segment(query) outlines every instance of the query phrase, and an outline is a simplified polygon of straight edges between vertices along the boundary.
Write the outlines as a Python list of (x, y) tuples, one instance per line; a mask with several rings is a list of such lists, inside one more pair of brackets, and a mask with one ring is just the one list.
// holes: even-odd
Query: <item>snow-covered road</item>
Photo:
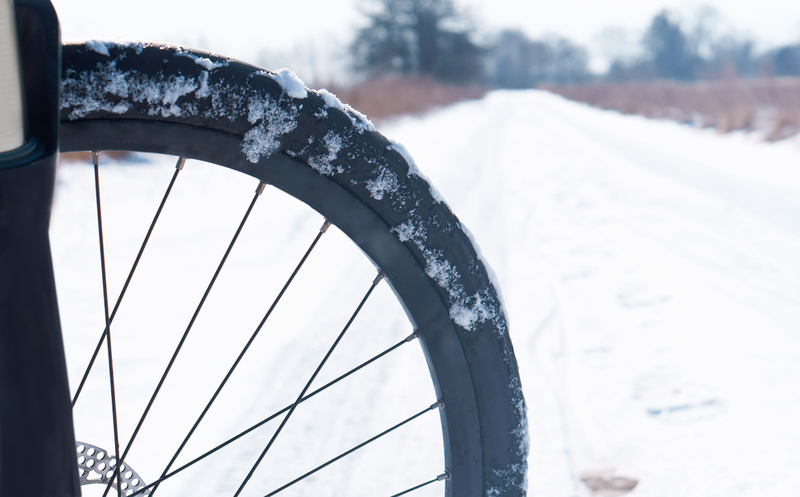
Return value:
[[(498, 92), (417, 118), (405, 118), (383, 126), (383, 134), (404, 144), (476, 238), (502, 287), (529, 409), (531, 451), (528, 494), (540, 496), (590, 495), (580, 478), (591, 474), (637, 480), (633, 496), (741, 496), (790, 495), (800, 488), (800, 290), (800, 141), (772, 144), (592, 109), (540, 91)], [(144, 260), (113, 331), (120, 344), (119, 379), (138, 415), (150, 392), (131, 385), (163, 365), (205, 286), (256, 186), (251, 178), (218, 179), (216, 170), (189, 162), (153, 241), (174, 257)], [(193, 455), (229, 434), (234, 424), (258, 421), (257, 414), (288, 404), (327, 347), (321, 340), (308, 359), (297, 351), (311, 322), (334, 338), (375, 273), (334, 229), (279, 309), (269, 342), (252, 353), (260, 359), (246, 366), (223, 406), (247, 405), (235, 415), (223, 407), (187, 452)], [(214, 331), (228, 323), (199, 320), (197, 333), (212, 342), (194, 351), (207, 359), (196, 368), (174, 373), (191, 385), (222, 376), (236, 351), (221, 351), (231, 342), (244, 342), (321, 224), (321, 217), (265, 196), (250, 223), (264, 228), (243, 231), (242, 250), (234, 253), (207, 305), (238, 316), (237, 329), (215, 338)], [(330, 392), (329, 405), (353, 404), (348, 422), (335, 417), (323, 403), (295, 423), (289, 438), (302, 442), (273, 457), (259, 481), (283, 481), (295, 475), (285, 463), (306, 452), (321, 460), (412, 413), (429, 404), (433, 393), (424, 375), (394, 373), (400, 365), (425, 373), (419, 350), (403, 347), (397, 356), (361, 377), (357, 400), (351, 391)], [(69, 368), (74, 389), (103, 321), (98, 268), (83, 256), (97, 257), (90, 167), (66, 164), (60, 168), (52, 235), (68, 354), (81, 358)], [(105, 216), (120, 228), (108, 230), (111, 296), (117, 295), (149, 221), (132, 213), (153, 211), (174, 167), (158, 158), (103, 168)], [(435, 415), (421, 419), (417, 429), (389, 441), (377, 452), (390, 453), (389, 461), (366, 456), (327, 474), (340, 483), (362, 481), (364, 462), (382, 478), (359, 489), (365, 495), (387, 495), (436, 475), (442, 464), (435, 440), (438, 422)], [(367, 307), (341, 361), (334, 355), (319, 384), (407, 336), (410, 331), (398, 305), (387, 322), (384, 307)], [(177, 484), (183, 494), (208, 495), (245, 473), (268, 433), (220, 466), (208, 466)], [(95, 429), (107, 403), (106, 380), (99, 375), (89, 383), (83, 414), (76, 421), (78, 436)], [(173, 424), (190, 423), (202, 404), (188, 404), (179, 388), (158, 412)], [(131, 463), (141, 475), (158, 473), (168, 453), (131, 453)], [(265, 374), (279, 390), (268, 398), (251, 398), (249, 391)], [(296, 495), (337, 495), (320, 475)], [(157, 280), (172, 296), (166, 304), (137, 283)], [(179, 444), (178, 429), (160, 429), (141, 436)], [(141, 334), (168, 319), (175, 331), (143, 340)], [(143, 360), (145, 344), (165, 344), (156, 357)], [(332, 443), (307, 435), (317, 428), (336, 434)], [(118, 202), (118, 192), (133, 193), (142, 206)], [(124, 439), (136, 421), (131, 413), (121, 420)], [(362, 413), (377, 404), (385, 408), (380, 420)], [(376, 301), (391, 306), (392, 293), (383, 287)], [(310, 295), (319, 292), (322, 307), (309, 310)], [(182, 234), (189, 218), (201, 219), (200, 226)], [(110, 429), (103, 440), (85, 440), (110, 449)], [(147, 313), (126, 312), (137, 303), (151, 307)], [(430, 486), (418, 495), (440, 495), (441, 487)], [(213, 298), (238, 289), (238, 297)], [(163, 181), (152, 183), (154, 170)]]
[(586, 491), (578, 479), (587, 472), (621, 476), (640, 481), (632, 496), (756, 496), (790, 494), (800, 489), (800, 336), (800, 149), (797, 142), (768, 145), (745, 136), (718, 136), (713, 132), (591, 109), (542, 92), (495, 92), (482, 101), (466, 103), (420, 119), (406, 118), (385, 129), (387, 135), (405, 144), (466, 225), (473, 231), (503, 288), (529, 409), (531, 445), (529, 487), (531, 495), (583, 495)]

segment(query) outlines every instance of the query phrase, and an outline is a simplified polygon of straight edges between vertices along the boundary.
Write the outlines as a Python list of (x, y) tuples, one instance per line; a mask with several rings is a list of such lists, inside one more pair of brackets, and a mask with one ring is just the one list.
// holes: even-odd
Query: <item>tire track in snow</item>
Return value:
[[(581, 469), (580, 455), (585, 446), (562, 433), (582, 425), (569, 411), (568, 379), (581, 372), (587, 417), (606, 441), (596, 443), (605, 461), (641, 481), (634, 493), (644, 496), (671, 494), (702, 496), (717, 493), (755, 497), (800, 484), (791, 469), (800, 454), (774, 436), (798, 432), (787, 416), (800, 406), (788, 392), (796, 388), (791, 357), (800, 350), (793, 324), (800, 316), (793, 302), (800, 291), (799, 181), (785, 160), (798, 157), (780, 146), (747, 143), (734, 137), (718, 137), (704, 131), (596, 110), (541, 92), (493, 92), (481, 102), (458, 105), (423, 118), (397, 122), (388, 133), (406, 145), (466, 225), (474, 232), (503, 286), (523, 382), (530, 409), (532, 447), (529, 478), (531, 494), (566, 495)], [(665, 406), (685, 405), (681, 392), (706, 391), (722, 410), (705, 410), (687, 405), (682, 419), (651, 415), (641, 381), (665, 370), (675, 374), (661, 375)], [(475, 158), (468, 172), (455, 157)], [(562, 333), (567, 343), (563, 358), (558, 340)], [(765, 426), (763, 420), (778, 418), (784, 424)], [(754, 454), (775, 454), (768, 464)], [(555, 281), (562, 291), (552, 291), (550, 281)], [(542, 268), (531, 262), (539, 256)], [(467, 184), (468, 196), (459, 192)]]

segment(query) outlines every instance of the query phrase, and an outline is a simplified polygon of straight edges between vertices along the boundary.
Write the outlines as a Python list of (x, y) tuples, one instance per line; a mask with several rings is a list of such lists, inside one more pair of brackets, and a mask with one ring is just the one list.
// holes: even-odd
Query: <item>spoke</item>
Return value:
[[(255, 194), (246, 211), (229, 245), (203, 295), (173, 354), (133, 432), (119, 461), (118, 466), (122, 464), (127, 456), (147, 416), (188, 336), (203, 306), (240, 234), (254, 207), (256, 202), (263, 192), (267, 184), (261, 181), (256, 190)], [(102, 497), (106, 497), (113, 483), (116, 479), (116, 475), (108, 484)]]
[[(129, 496), (134, 497), (157, 485), (210, 456), (218, 451), (243, 437), (289, 410), (293, 406), (289, 405), (278, 411), (247, 429), (177, 469), (153, 482)], [(403, 345), (412, 341), (419, 336), (416, 330), (414, 333), (387, 349), (338, 377), (328, 383), (302, 398), (301, 403), (307, 400), (346, 378), (370, 364), (385, 356)]]
[(450, 480), (450, 473), (446, 472), (439, 475), (435, 478), (415, 486), (404, 491), (393, 495), (390, 497), (398, 497), (409, 493), (416, 490), (424, 487), (430, 484), (445, 480)]
[[(271, 305), (259, 324), (244, 347), (198, 418), (175, 453), (162, 473), (161, 479), (167, 474), (218, 396), (225, 385), (274, 310), (280, 300), (319, 241), (323, 234), (327, 231), (331, 224), (329, 221), (325, 220), (317, 235)], [(156, 485), (151, 495), (158, 489)]]
[(236, 497), (240, 494), (281, 432), (305, 394), (320, 371), (355, 319), (358, 314), (377, 285), (384, 277), (384, 273), (379, 272), (368, 290), (349, 320), (332, 345), (300, 393), (288, 412), (264, 449), (234, 495)]
[[(107, 275), (105, 260), (103, 228), (99, 176), (99, 152), (93, 150), (92, 158), (94, 173), (96, 205), (101, 270), (103, 295), (105, 325), (108, 365), (114, 441), (115, 457), (119, 460), (119, 435), (113, 360), (109, 310), (108, 298)], [(117, 478), (119, 475), (119, 464), (115, 468)]]
[(186, 159), (181, 157), (176, 165), (176, 169), (168, 186), (141, 246), (120, 293), (96, 347), (77, 389), (72, 402), (74, 408), (91, 370), (105, 338), (109, 327), (115, 316), (141, 258), (147, 244), (168, 198), (179, 173), (183, 169)]
[(427, 408), (415, 414), (386, 430), (363, 442), (322, 464), (312, 470), (297, 478), (268, 494), (264, 497), (270, 497), (301, 481), (333, 463), (364, 447), (428, 412), (443, 407), (443, 402), (440, 400)]

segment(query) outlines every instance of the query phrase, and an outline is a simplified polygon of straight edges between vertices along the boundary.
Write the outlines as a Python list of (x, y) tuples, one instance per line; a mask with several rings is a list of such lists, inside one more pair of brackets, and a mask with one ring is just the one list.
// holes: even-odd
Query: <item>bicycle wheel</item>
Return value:
[(446, 477), (444, 494), (450, 496), (525, 495), (527, 443), (525, 407), (515, 359), (500, 300), (470, 235), (401, 149), (376, 132), (369, 121), (328, 93), (308, 90), (288, 72), (275, 73), (211, 54), (162, 45), (90, 43), (63, 46), (61, 151), (124, 150), (165, 154), (204, 161), (244, 173), (279, 189), (311, 207), (350, 238), (385, 277), (418, 335), (436, 395), (441, 400), (440, 415)]

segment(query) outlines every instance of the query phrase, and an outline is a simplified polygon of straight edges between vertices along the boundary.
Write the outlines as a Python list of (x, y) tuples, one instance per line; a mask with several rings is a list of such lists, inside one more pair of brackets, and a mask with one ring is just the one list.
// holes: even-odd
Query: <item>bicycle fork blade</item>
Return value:
[(49, 496), (80, 496), (70, 400), (48, 233), (54, 177), (55, 159), (52, 157), (27, 166), (0, 170), (0, 495), (40, 497)]

